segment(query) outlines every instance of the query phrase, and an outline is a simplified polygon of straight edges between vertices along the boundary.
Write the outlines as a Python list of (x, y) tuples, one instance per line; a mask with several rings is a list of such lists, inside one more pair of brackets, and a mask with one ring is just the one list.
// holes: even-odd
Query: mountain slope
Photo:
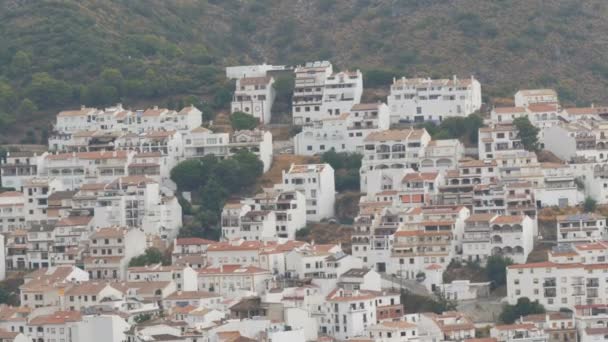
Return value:
[[(119, 101), (129, 105), (166, 104), (177, 107), (182, 102), (194, 102), (210, 113), (225, 107), (230, 98), (231, 84), (223, 78), (223, 67), (235, 63), (258, 63), (295, 64), (309, 60), (330, 59), (340, 68), (360, 68), (367, 72), (366, 85), (387, 89), (391, 76), (466, 76), (473, 74), (481, 80), (488, 101), (495, 97), (510, 97), (518, 87), (554, 86), (567, 103), (605, 103), (605, 89), (608, 84), (608, 46), (605, 33), (608, 29), (608, 3), (601, 0), (535, 0), (519, 1), (497, 0), (231, 0), (0, 0), (0, 127), (5, 137), (43, 138), (46, 123), (58, 109), (86, 104), (99, 106)], [(33, 123), (38, 129), (25, 135)]]

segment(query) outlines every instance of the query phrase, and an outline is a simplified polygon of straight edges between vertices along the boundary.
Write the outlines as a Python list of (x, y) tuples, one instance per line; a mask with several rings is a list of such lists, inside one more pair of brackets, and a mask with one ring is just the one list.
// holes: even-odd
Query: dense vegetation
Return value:
[(129, 267), (137, 267), (144, 266), (161, 263), (164, 265), (171, 265), (171, 259), (170, 255), (166, 256), (159, 250), (153, 247), (150, 247), (145, 250), (144, 254), (134, 257), (129, 261)]
[(230, 115), (230, 119), (231, 125), (234, 130), (251, 130), (257, 127), (259, 123), (258, 119), (251, 115), (243, 112), (235, 112)]
[(505, 305), (500, 315), (500, 321), (507, 324), (512, 324), (518, 319), (523, 316), (534, 314), (538, 314), (545, 313), (545, 310), (542, 304), (537, 301), (531, 302), (529, 298), (525, 297), (520, 297), (515, 305)]
[(506, 285), (506, 272), (507, 274), (506, 268), (513, 263), (512, 259), (498, 255), (493, 255), (488, 258), (486, 265), (486, 275), (489, 280), (493, 282), (493, 286), (498, 287)]
[(513, 125), (517, 128), (518, 136), (521, 140), (522, 144), (527, 151), (538, 151), (540, 147), (539, 145), (538, 136), (540, 129), (533, 125), (530, 121), (528, 117), (520, 117), (513, 120)]
[(192, 192), (194, 206), (183, 200), (180, 201), (186, 214), (194, 217), (193, 221), (185, 225), (180, 231), (180, 237), (194, 236), (215, 239), (219, 238), (219, 215), (230, 194), (242, 194), (251, 189), (263, 172), (263, 164), (256, 155), (249, 152), (241, 151), (231, 157), (221, 160), (213, 155), (208, 155), (198, 160), (189, 160), (179, 163), (171, 172), (171, 178), (177, 185), (179, 190)]
[[(233, 84), (223, 77), (223, 66), (240, 63), (294, 64), (309, 60), (330, 59), (340, 68), (362, 68), (367, 86), (386, 89), (392, 78), (407, 75), (429, 76), (474, 75), (482, 81), (485, 97), (510, 97), (518, 87), (554, 87), (566, 103), (602, 103), (608, 83), (608, 63), (604, 57), (608, 48), (603, 42), (603, 35), (608, 29), (608, 3), (602, 0), (490, 1), (466, 0), (450, 1), (428, 0), (313, 0), (307, 1), (285, 0), (192, 0), (174, 1), (152, 0), (113, 1), (101, 0), (48, 0), (33, 1), (0, 0), (0, 123), (4, 140), (27, 136), (30, 141), (41, 141), (49, 119), (58, 109), (86, 104), (99, 106), (121, 101), (127, 105), (143, 106), (152, 104), (176, 106), (180, 103), (197, 103), (208, 114), (226, 108)], [(280, 93), (278, 110), (287, 111), (289, 80), (282, 80), (276, 85)]]
[(451, 117), (444, 120), (438, 125), (432, 122), (426, 122), (418, 125), (417, 128), (425, 128), (432, 137), (434, 139), (461, 139), (466, 145), (477, 145), (479, 128), (483, 127), (483, 120), (481, 116), (477, 114), (472, 114), (464, 118), (460, 117)]
[(321, 155), (321, 162), (330, 164), (335, 172), (335, 189), (340, 192), (351, 190), (352, 191), (359, 191), (360, 185), (360, 175), (359, 171), (361, 166), (362, 155), (357, 153), (347, 153), (343, 152), (337, 153), (333, 149)]

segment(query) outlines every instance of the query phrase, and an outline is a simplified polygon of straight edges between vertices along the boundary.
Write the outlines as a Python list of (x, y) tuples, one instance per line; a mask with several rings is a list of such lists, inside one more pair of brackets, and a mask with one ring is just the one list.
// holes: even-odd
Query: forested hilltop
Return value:
[(474, 75), (481, 80), (487, 101), (512, 95), (517, 87), (556, 87), (564, 104), (605, 103), (608, 80), (608, 43), (605, 38), (608, 28), (608, 2), (601, 0), (486, 0), (172, 0), (0, 0), (0, 143), (25, 136), (29, 143), (44, 140), (48, 123), (59, 109), (84, 105), (99, 106), (120, 102), (129, 106), (164, 105), (175, 107), (187, 103), (199, 105), (210, 115), (222, 109), (230, 101), (232, 86), (224, 77), (223, 67), (230, 64), (255, 63), (295, 64), (311, 60), (328, 59), (340, 68), (359, 68), (366, 72), (366, 87), (387, 88), (393, 75), (431, 76)]

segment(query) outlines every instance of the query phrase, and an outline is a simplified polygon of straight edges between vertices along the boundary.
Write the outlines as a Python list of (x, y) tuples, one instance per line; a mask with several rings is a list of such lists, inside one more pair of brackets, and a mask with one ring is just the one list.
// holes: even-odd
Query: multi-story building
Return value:
[(124, 151), (111, 151), (89, 152), (48, 154), (44, 159), (42, 166), (39, 170), (39, 177), (47, 178), (51, 177), (62, 182), (63, 190), (75, 190), (81, 187), (85, 183), (111, 181), (118, 177), (126, 176), (128, 173), (128, 165), (136, 153), (132, 151)]
[[(159, 184), (151, 179), (140, 176), (119, 177), (110, 183), (104, 184), (101, 191), (97, 191), (95, 197), (92, 208), (96, 227), (119, 226), (143, 228), (146, 233), (158, 235), (162, 237), (171, 239), (177, 236), (178, 230), (182, 225), (181, 205), (176, 197), (162, 195)], [(83, 199), (87, 198), (86, 191), (82, 190), (77, 193), (76, 197), (80, 202), (81, 194)]]
[(81, 110), (69, 110), (58, 113), (53, 136), (51, 136), (49, 146), (51, 150), (62, 150), (61, 140), (70, 140), (72, 134), (82, 131), (93, 131), (141, 133), (145, 131), (175, 130), (180, 131), (188, 131), (202, 125), (202, 112), (193, 106), (184, 107), (180, 112), (156, 106), (145, 110), (130, 110), (123, 108), (120, 103), (115, 106), (103, 109), (81, 107)]
[(319, 119), (324, 113), (321, 109), (323, 102), (323, 98), (325, 83), (326, 79), (333, 73), (333, 66), (328, 61), (308, 63), (295, 69), (295, 77), (294, 92), (292, 102), (293, 123), (296, 125), (303, 125)]
[(451, 79), (426, 79), (418, 78), (408, 79), (404, 77), (393, 81), (387, 101), (391, 112), (391, 123), (396, 123), (401, 121), (410, 122), (435, 121), (439, 122), (446, 118), (453, 117), (464, 117), (480, 109), (482, 101), (481, 84), (473, 77), (466, 79), (459, 79), (455, 76)]
[(264, 189), (263, 192), (256, 194), (252, 199), (246, 199), (241, 203), (245, 203), (255, 210), (265, 210), (274, 212), (276, 217), (276, 232), (275, 234), (277, 238), (286, 238), (290, 240), (295, 240), (295, 235), (298, 230), (305, 227), (307, 218), (306, 211), (306, 199), (304, 193), (297, 191), (278, 191), (275, 189)]
[(363, 92), (363, 80), (362, 73), (358, 70), (355, 72), (345, 71), (334, 74), (332, 64), (327, 61), (308, 63), (295, 69), (295, 82), (292, 109), (294, 125), (305, 125), (326, 118), (339, 116), (344, 113), (349, 112), (353, 105), (359, 103)]
[(22, 192), (8, 191), (6, 192), (0, 193), (0, 232), (7, 233), (16, 229), (22, 229), (26, 227), (25, 197)]
[(231, 134), (227, 133), (215, 133), (203, 127), (199, 127), (190, 131), (184, 135), (184, 157), (187, 159), (200, 158), (206, 155), (212, 154), (221, 159), (231, 156), (240, 151), (249, 151), (256, 155), (263, 163), (265, 172), (269, 170), (272, 162), (273, 151), (272, 134), (268, 131), (263, 131), (255, 129), (251, 131), (247, 130), (237, 131)]
[(557, 243), (590, 242), (601, 240), (607, 236), (608, 232), (606, 226), (606, 217), (593, 213), (580, 213), (582, 214), (563, 215), (559, 215), (556, 217)]
[(236, 88), (231, 105), (231, 112), (243, 112), (251, 115), (258, 119), (261, 124), (266, 124), (270, 123), (271, 115), (271, 111), (276, 94), (274, 87), (274, 78), (267, 76), (262, 76), (258, 77), (245, 77), (236, 79)]
[(370, 103), (368, 104), (356, 104), (351, 108), (349, 112), (345, 112), (337, 116), (326, 118), (313, 122), (309, 125), (303, 127), (301, 132), (294, 137), (295, 154), (310, 155), (321, 154), (333, 149), (337, 152), (350, 152), (363, 153), (364, 139), (371, 133), (388, 129), (389, 127), (389, 114), (388, 107), (382, 103)]
[(433, 140), (429, 142), (423, 154), (421, 155), (420, 170), (425, 171), (445, 170), (454, 168), (460, 160), (464, 158), (464, 145), (457, 139), (446, 139), (444, 140)]
[(597, 241), (599, 242), (587, 243), (574, 243), (560, 244), (554, 247), (552, 250), (548, 251), (548, 261), (556, 263), (562, 263), (599, 264), (606, 263), (608, 259), (608, 242), (604, 241)]
[(385, 321), (368, 327), (370, 341), (387, 342), (403, 342), (420, 341), (417, 326), (416, 324), (405, 321)]
[(180, 266), (172, 265), (164, 266), (160, 263), (139, 267), (129, 267), (127, 270), (127, 281), (131, 282), (146, 281), (175, 281), (178, 291), (197, 291), (197, 272), (192, 268), (188, 266)]
[(70, 286), (73, 282), (79, 282), (88, 281), (89, 277), (88, 273), (74, 266), (59, 266), (57, 267), (43, 268), (35, 271), (24, 276), (24, 284), (19, 287), (20, 291), (20, 302), (21, 306), (32, 308), (37, 308), (45, 306), (59, 306), (61, 303), (60, 298), (65, 289)]
[(215, 241), (199, 238), (176, 238), (173, 245), (172, 260), (174, 264), (182, 264), (184, 263), (196, 269), (201, 268), (206, 264), (207, 249), (210, 244), (217, 243)]
[(491, 127), (483, 127), (479, 129), (478, 149), (479, 151), (479, 159), (493, 159), (505, 154), (512, 154), (518, 152), (525, 152), (524, 148), (515, 126), (507, 124), (497, 124)]
[(538, 329), (542, 329), (548, 336), (547, 342), (556, 342), (577, 341), (577, 335), (576, 322), (573, 313), (561, 311), (563, 312), (549, 312), (541, 314), (536, 314), (524, 316), (520, 318), (521, 323), (533, 323)]
[(84, 260), (84, 268), (89, 274), (91, 279), (112, 279), (125, 280), (127, 275), (127, 269), (129, 261), (134, 257), (144, 253), (146, 246), (146, 240), (144, 232), (137, 228), (128, 229), (119, 227), (109, 227), (98, 229), (90, 235), (89, 254)]
[(424, 313), (420, 315), (418, 326), (423, 334), (422, 338), (444, 341), (467, 341), (475, 336), (475, 327), (471, 318), (460, 312), (454, 311), (447, 311), (440, 314), (432, 313)]
[(578, 187), (576, 183), (576, 178), (574, 172), (566, 164), (550, 163), (540, 163), (540, 169), (544, 177), (543, 182), (544, 186), (535, 189), (534, 194), (537, 206), (541, 207), (550, 206), (559, 206), (560, 208), (577, 205), (584, 200), (584, 194)]
[(244, 293), (246, 294), (251, 292), (262, 293), (267, 287), (269, 282), (272, 278), (271, 273), (267, 270), (253, 266), (231, 265), (221, 265), (218, 267), (209, 266), (202, 269), (198, 270), (198, 286), (200, 290), (216, 293), (225, 297), (234, 297)]
[(549, 337), (543, 329), (538, 327), (533, 323), (514, 323), (516, 324), (502, 325), (497, 325), (490, 329), (490, 333), (491, 337), (495, 338), (497, 342), (547, 342)]
[(532, 301), (536, 300), (548, 310), (558, 310), (563, 307), (573, 309), (576, 305), (595, 304), (605, 304), (604, 294), (608, 289), (607, 264), (582, 264), (543, 262), (507, 266), (507, 299), (510, 304), (515, 304), (518, 298), (527, 297)]
[(379, 304), (381, 299), (387, 305), (400, 305), (400, 299), (399, 294), (395, 293), (371, 291), (365, 290), (355, 290), (351, 291), (340, 288), (337, 288), (327, 295), (326, 299), (321, 308), (323, 315), (319, 323), (321, 334), (328, 334), (337, 339), (344, 340), (363, 335), (373, 325), (378, 324), (377, 314), (378, 310), (384, 305)]
[(36, 177), (41, 164), (47, 153), (38, 154), (30, 152), (8, 152), (4, 160), (0, 160), (0, 178), (3, 188), (13, 189), (20, 192), (24, 183), (29, 180)]
[(289, 170), (282, 170), (282, 183), (274, 186), (281, 191), (300, 191), (305, 195), (306, 201), (306, 219), (309, 221), (320, 221), (323, 219), (334, 217), (334, 206), (336, 194), (334, 179), (334, 169), (328, 164), (304, 164), (300, 165), (292, 164)]
[(367, 192), (368, 186), (375, 188), (373, 184), (384, 178), (384, 175), (391, 175), (397, 173), (402, 175), (402, 169), (408, 169), (418, 170), (420, 166), (420, 162), (427, 146), (431, 141), (431, 137), (425, 129), (411, 129), (407, 130), (391, 130), (381, 131), (369, 134), (364, 140), (365, 143), (361, 168), (360, 167), (361, 183), (360, 187), (362, 192)]
[(516, 263), (525, 263), (530, 252), (532, 251), (534, 242), (534, 223), (528, 216), (501, 216), (494, 214), (474, 214), (467, 218), (464, 230), (463, 249), (463, 253), (462, 258), (468, 261), (474, 261), (485, 263), (488, 257), (495, 255), (505, 256), (510, 258)]
[(556, 91), (552, 89), (526, 89), (517, 91), (514, 96), (515, 107), (527, 107), (533, 104), (555, 104), (559, 103), (558, 96)]
[(63, 184), (58, 179), (52, 178), (33, 178), (22, 184), (23, 192), (25, 197), (24, 210), (27, 222), (39, 222), (47, 219), (48, 199), (50, 195), (56, 191), (63, 190)]

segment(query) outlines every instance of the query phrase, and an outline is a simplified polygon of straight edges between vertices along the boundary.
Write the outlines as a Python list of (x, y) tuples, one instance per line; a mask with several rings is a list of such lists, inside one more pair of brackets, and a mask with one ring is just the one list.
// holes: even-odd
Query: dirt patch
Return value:
[(536, 151), (537, 158), (539, 162), (544, 163), (554, 163), (563, 164), (563, 162), (561, 159), (551, 152), (546, 150), (542, 150), (537, 152)]
[(320, 159), (314, 156), (310, 156), (292, 155), (285, 154), (283, 155), (275, 155), (273, 158), (273, 162), (271, 167), (269, 171), (264, 174), (258, 181), (258, 188), (266, 187), (271, 187), (275, 184), (282, 182), (282, 171), (290, 168), (291, 164), (300, 164), (319, 163)]
[(328, 223), (311, 223), (302, 232), (298, 239), (302, 241), (312, 242), (313, 241), (318, 244), (329, 244), (327, 243), (341, 244), (342, 248), (346, 253), (351, 254), (351, 241), (352, 227), (338, 224)]

